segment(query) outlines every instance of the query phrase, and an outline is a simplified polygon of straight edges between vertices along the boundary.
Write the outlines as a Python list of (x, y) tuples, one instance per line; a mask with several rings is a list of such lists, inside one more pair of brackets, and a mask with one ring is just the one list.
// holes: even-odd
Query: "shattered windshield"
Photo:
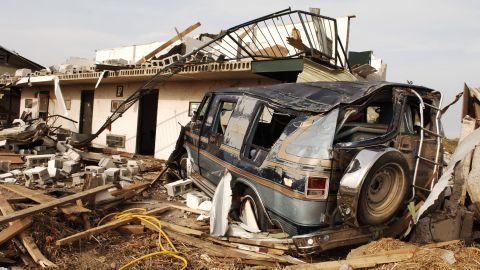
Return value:
[(331, 159), (331, 151), (333, 140), (335, 133), (337, 120), (339, 112), (338, 108), (337, 108), (314, 121), (311, 126), (307, 127), (304, 131), (287, 146), (286, 151), (289, 154), (305, 158), (324, 159)]

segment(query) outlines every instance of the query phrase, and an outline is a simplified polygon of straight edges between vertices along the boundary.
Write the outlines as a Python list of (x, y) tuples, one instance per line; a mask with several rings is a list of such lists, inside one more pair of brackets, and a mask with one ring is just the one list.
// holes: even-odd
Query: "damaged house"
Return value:
[[(187, 34), (201, 24), (193, 25), (169, 41), (97, 50), (95, 60), (89, 62), (71, 58), (65, 64), (53, 67), (46, 71), (32, 73), (15, 83), (21, 90), (20, 112), (30, 113), (33, 118), (60, 114), (77, 122), (76, 124), (61, 118), (58, 123), (65, 129), (82, 134), (94, 134), (93, 146), (115, 148), (119, 150), (166, 159), (174, 148), (181, 126), (187, 124), (206, 92), (227, 87), (267, 85), (282, 82), (294, 82), (352, 80), (364, 79), (350, 72), (347, 58), (348, 35), (351, 17), (331, 18), (306, 12), (289, 11), (270, 15), (232, 28), (217, 35), (203, 34), (191, 39)], [(150, 77), (164, 70), (167, 75), (158, 76), (152, 82)], [(175, 68), (172, 64), (181, 59), (183, 64), (181, 68)], [(138, 96), (139, 88), (149, 91)], [(104, 120), (114, 118), (115, 122), (108, 123)]]

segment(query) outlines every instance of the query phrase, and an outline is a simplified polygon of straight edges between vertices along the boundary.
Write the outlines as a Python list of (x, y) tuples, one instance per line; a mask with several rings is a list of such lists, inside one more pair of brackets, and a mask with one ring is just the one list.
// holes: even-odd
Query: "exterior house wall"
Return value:
[[(188, 113), (190, 102), (200, 102), (206, 92), (213, 91), (217, 89), (240, 86), (250, 86), (270, 84), (276, 82), (269, 79), (260, 79), (200, 80), (196, 81), (171, 81), (159, 87), (159, 95), (157, 109), (157, 117), (154, 155), (156, 158), (167, 159), (173, 150), (181, 128), (179, 124), (184, 125), (190, 120)], [(96, 132), (111, 114), (111, 100), (124, 100), (137, 90), (144, 82), (101, 83), (99, 87), (94, 90), (94, 100), (92, 124), (92, 132)], [(111, 129), (103, 132), (92, 142), (95, 147), (106, 147), (106, 134), (112, 134), (125, 136), (126, 140), (125, 148), (120, 150), (134, 153), (136, 150), (139, 103), (137, 102), (116, 121), (111, 125)], [(43, 91), (49, 91), (49, 114), (60, 114), (60, 108), (54, 94), (53, 81), (51, 85), (34, 86), (22, 88), (20, 111), (32, 112), (32, 117), (38, 117), (38, 99), (36, 93)], [(62, 80), (60, 84), (65, 101), (71, 100), (71, 105), (68, 117), (76, 121), (80, 121), (81, 95), (82, 90), (93, 90), (94, 84), (74, 84), (62, 85)], [(116, 97), (116, 88), (118, 84), (123, 85), (123, 97)], [(68, 127), (69, 121), (58, 119), (55, 125), (60, 124), (64, 127)], [(32, 99), (33, 105), (31, 109), (25, 108), (25, 99)], [(78, 132), (78, 124), (74, 125)]]

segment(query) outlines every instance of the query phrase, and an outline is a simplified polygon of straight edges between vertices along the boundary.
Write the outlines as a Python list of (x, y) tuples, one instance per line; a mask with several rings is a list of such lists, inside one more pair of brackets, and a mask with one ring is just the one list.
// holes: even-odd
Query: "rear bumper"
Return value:
[(363, 244), (378, 238), (383, 234), (384, 227), (378, 228), (368, 226), (359, 228), (341, 227), (318, 231), (313, 233), (301, 235), (293, 236), (292, 239), (298, 254), (303, 256), (313, 254), (339, 247), (361, 244)]

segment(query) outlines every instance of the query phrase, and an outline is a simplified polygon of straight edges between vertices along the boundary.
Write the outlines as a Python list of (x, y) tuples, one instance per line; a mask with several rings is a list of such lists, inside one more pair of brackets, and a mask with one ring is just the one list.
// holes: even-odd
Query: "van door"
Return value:
[(195, 147), (193, 148), (189, 147), (186, 143), (186, 148), (190, 157), (192, 161), (192, 169), (198, 173), (200, 173), (200, 169), (198, 165), (199, 158), (198, 160), (200, 141), (200, 131), (203, 125), (205, 124), (206, 120), (213, 96), (211, 93), (206, 94), (199, 107), (197, 112), (196, 111), (192, 120), (186, 128), (186, 136), (190, 138), (186, 141), (188, 141)]
[(199, 147), (199, 164), (201, 175), (210, 181), (213, 185), (217, 185), (223, 175), (225, 168), (224, 164), (222, 164), (223, 156), (222, 150), (220, 150), (220, 147), (223, 142), (224, 136), (226, 130), (232, 114), (237, 102), (237, 97), (229, 95), (217, 95), (214, 99), (206, 121), (202, 128)]

